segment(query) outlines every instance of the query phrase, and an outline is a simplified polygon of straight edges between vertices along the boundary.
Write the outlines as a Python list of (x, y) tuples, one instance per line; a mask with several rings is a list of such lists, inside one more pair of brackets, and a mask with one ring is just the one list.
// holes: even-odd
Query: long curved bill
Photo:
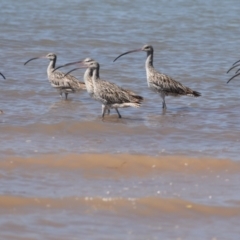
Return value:
[(240, 73), (238, 73), (236, 74), (227, 81), (228, 84), (231, 80), (240, 75)]
[(6, 79), (4, 75), (0, 72), (0, 75), (4, 78), (2, 79)]
[(77, 70), (80, 69), (86, 68), (86, 66), (81, 66), (83, 67), (78, 67), (71, 70), (66, 73), (65, 73), (64, 77), (68, 75), (72, 72)]
[(130, 53), (142, 51), (141, 47), (140, 49), (137, 49), (126, 52), (121, 54), (116, 58), (115, 58), (113, 62), (114, 62), (119, 58), (122, 56)]
[(240, 60), (236, 61), (234, 64), (233, 62), (233, 66), (238, 63), (240, 62)]
[(38, 57), (32, 58), (25, 62), (24, 65), (25, 65), (29, 62), (33, 60), (39, 59), (42, 58), (46, 58), (46, 56), (42, 56)]
[(240, 67), (235, 73), (236, 74), (240, 71)]
[[(227, 72), (228, 73), (233, 69), (240, 66), (240, 64), (235, 64), (237, 65), (233, 65)], [(237, 63), (237, 62), (236, 61), (236, 63)]]
[[(54, 72), (59, 69), (63, 67), (64, 67), (77, 64), (82, 64), (83, 61), (81, 60), (82, 61), (78, 61), (69, 63), (59, 66), (52, 71)], [(80, 66), (79, 68), (81, 68)], [(68, 73), (69, 75), (69, 72)]]

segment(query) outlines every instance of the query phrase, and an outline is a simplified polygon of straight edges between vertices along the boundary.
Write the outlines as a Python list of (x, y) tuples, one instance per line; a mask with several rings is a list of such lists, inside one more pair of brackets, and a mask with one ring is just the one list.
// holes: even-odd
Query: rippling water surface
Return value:
[[(235, 71), (225, 74), (231, 64), (240, 58), (238, 51), (240, 43), (239, 15), (240, 5), (237, 0), (221, 1), (212, 0), (204, 1), (114, 1), (61, 1), (51, 0), (47, 1), (0, 1), (1, 39), (0, 55), (1, 61), (0, 71), (8, 78), (0, 81), (0, 108), (4, 113), (0, 115), (0, 238), (9, 240), (42, 239), (182, 239), (239, 239), (240, 203), (239, 185), (240, 181), (239, 136), (240, 103), (240, 83), (239, 78), (225, 84)], [(58, 56), (57, 65), (90, 57), (96, 59), (101, 65), (100, 73), (102, 78), (134, 91), (144, 97), (145, 101), (140, 109), (120, 109), (123, 119), (118, 119), (114, 111), (102, 121), (100, 104), (91, 99), (87, 93), (71, 94), (68, 101), (62, 100), (48, 82), (46, 71), (49, 60), (41, 59), (22, 65), (30, 58), (43, 55), (53, 51)], [(183, 97), (179, 98), (166, 97), (167, 111), (162, 113), (160, 97), (147, 89), (145, 66), (146, 53), (142, 52), (127, 55), (113, 63), (113, 59), (123, 52), (141, 47), (147, 43), (154, 46), (154, 67), (202, 94), (200, 98)], [(84, 69), (73, 73), (82, 81)]]

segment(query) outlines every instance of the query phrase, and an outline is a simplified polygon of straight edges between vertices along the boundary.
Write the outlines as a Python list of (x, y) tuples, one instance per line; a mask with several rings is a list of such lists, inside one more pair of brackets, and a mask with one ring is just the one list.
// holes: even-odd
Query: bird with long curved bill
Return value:
[(101, 102), (102, 106), (102, 118), (104, 118), (106, 111), (112, 108), (116, 110), (119, 118), (122, 117), (118, 109), (118, 108), (133, 107), (139, 107), (143, 101), (143, 97), (140, 96), (129, 90), (124, 89), (120, 87), (113, 83), (101, 79), (99, 73), (100, 67), (99, 63), (94, 60), (90, 58), (87, 58), (82, 61), (72, 62), (59, 67), (58, 68), (71, 65), (78, 64), (80, 67), (75, 68), (67, 73), (69, 73), (76, 70), (80, 68), (87, 68), (84, 75), (84, 79), (88, 93), (97, 101)]
[(166, 108), (165, 96), (178, 96), (185, 95), (197, 97), (201, 96), (201, 93), (200, 93), (189, 88), (177, 81), (168, 76), (157, 71), (155, 69), (153, 66), (153, 56), (154, 50), (152, 46), (150, 45), (145, 45), (141, 48), (129, 51), (126, 52), (119, 55), (118, 57), (114, 59), (114, 62), (119, 58), (124, 55), (135, 52), (143, 51), (147, 53), (147, 57), (145, 65), (147, 78), (148, 87), (155, 92), (159, 93), (162, 99), (162, 108), (166, 110)]
[(85, 85), (84, 83), (79, 81), (78, 79), (71, 75), (65, 75), (65, 73), (58, 71), (53, 71), (56, 70), (55, 68), (57, 57), (57, 55), (53, 53), (50, 53), (44, 56), (41, 56), (29, 59), (28, 61), (24, 63), (24, 65), (33, 60), (44, 58), (49, 59), (50, 61), (47, 70), (48, 79), (51, 84), (52, 87), (58, 90), (58, 91), (62, 98), (62, 93), (66, 94), (65, 95), (65, 99), (67, 99), (69, 93), (74, 93), (86, 89)]
[[(232, 70), (238, 67), (240, 67), (240, 62), (239, 64), (240, 60), (239, 60), (235, 62), (234, 62), (232, 66), (227, 72), (228, 73)], [(227, 82), (228, 83), (236, 77), (240, 75), (240, 71), (239, 73), (240, 69), (240, 68), (238, 68), (235, 73)]]

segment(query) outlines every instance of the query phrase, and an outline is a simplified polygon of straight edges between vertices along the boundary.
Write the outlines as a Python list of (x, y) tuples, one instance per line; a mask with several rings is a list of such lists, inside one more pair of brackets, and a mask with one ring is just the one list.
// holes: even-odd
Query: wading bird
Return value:
[(71, 75), (64, 75), (66, 74), (59, 71), (54, 71), (55, 69), (56, 62), (57, 58), (56, 54), (52, 53), (50, 53), (45, 56), (42, 56), (29, 59), (28, 61), (24, 63), (24, 65), (33, 60), (42, 58), (46, 58), (50, 60), (50, 62), (47, 69), (47, 73), (49, 81), (50, 82), (52, 87), (58, 90), (62, 98), (62, 93), (66, 94), (65, 95), (65, 99), (67, 99), (69, 93), (73, 93), (86, 89), (85, 84), (82, 82), (78, 81), (78, 79)]
[(163, 109), (166, 109), (165, 96), (178, 96), (185, 95), (197, 97), (202, 95), (200, 93), (189, 88), (183, 85), (179, 82), (166, 75), (156, 71), (154, 67), (153, 66), (153, 53), (154, 51), (152, 46), (150, 45), (144, 45), (142, 48), (126, 52), (122, 54), (121, 54), (116, 58), (113, 60), (115, 61), (122, 56), (131, 53), (140, 51), (144, 51), (147, 53), (147, 57), (145, 65), (147, 78), (148, 87), (155, 92), (159, 93), (162, 99), (162, 105)]
[[(240, 60), (236, 61), (235, 63), (233, 63), (232, 67), (226, 72), (228, 73), (233, 69), (237, 67), (240, 67), (240, 63), (239, 65)], [(240, 68), (235, 72), (234, 76), (233, 76), (226, 82), (228, 83), (233, 79), (238, 76), (240, 75), (239, 70), (240, 72)]]
[(114, 108), (118, 114), (118, 117), (121, 118), (118, 108), (131, 107), (139, 107), (143, 100), (143, 97), (137, 95), (133, 92), (122, 88), (113, 83), (111, 83), (105, 80), (100, 79), (99, 71), (100, 67), (99, 63), (94, 60), (90, 58), (86, 58), (85, 60), (66, 64), (60, 67), (72, 65), (76, 64), (80, 64), (80, 67), (74, 69), (68, 72), (67, 74), (80, 68), (87, 68), (84, 75), (84, 79), (86, 86), (87, 90), (94, 99), (102, 103), (102, 119), (108, 109)]
[[(83, 76), (84, 81), (87, 91), (88, 92), (90, 96), (94, 98), (94, 92), (92, 78), (92, 69), (88, 68), (87, 69), (84, 74), (84, 78)], [(59, 66), (52, 72), (54, 72), (58, 69), (64, 67), (72, 65), (78, 65), (79, 61), (75, 62), (68, 63), (64, 65)], [(65, 76), (66, 76), (70, 73), (76, 70), (81, 68), (82, 67), (77, 67), (66, 73)], [(88, 62), (94, 61), (94, 60), (90, 58), (87, 58), (83, 61), (87, 63)], [(110, 109), (108, 109), (108, 114), (110, 114)], [(102, 110), (104, 108), (103, 104), (102, 106)]]

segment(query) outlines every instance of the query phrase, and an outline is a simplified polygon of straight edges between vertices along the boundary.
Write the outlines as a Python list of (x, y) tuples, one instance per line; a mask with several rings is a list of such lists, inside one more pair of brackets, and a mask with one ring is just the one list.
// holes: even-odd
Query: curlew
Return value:
[(66, 74), (59, 71), (54, 71), (55, 69), (56, 62), (57, 58), (56, 54), (52, 53), (50, 53), (45, 56), (36, 57), (30, 59), (26, 62), (23, 64), (26, 65), (30, 61), (42, 58), (46, 58), (50, 60), (50, 62), (47, 69), (47, 73), (49, 81), (50, 82), (52, 87), (58, 90), (62, 98), (62, 93), (66, 94), (65, 95), (65, 99), (67, 99), (69, 93), (73, 93), (86, 89), (85, 84), (82, 82), (78, 81), (78, 79), (71, 75), (64, 75)]
[[(88, 68), (87, 69), (84, 74), (84, 77), (83, 77), (86, 88), (87, 91), (92, 98), (94, 98), (94, 91), (92, 79), (92, 69)], [(72, 65), (79, 64), (79, 61), (75, 62), (73, 62), (62, 65), (57, 67), (53, 72), (54, 72), (60, 68)], [(80, 68), (78, 67), (77, 67), (66, 73), (65, 76), (69, 75), (69, 73), (74, 71)], [(87, 58), (83, 61), (87, 63), (88, 62), (94, 61), (94, 60), (90, 58)], [(108, 109), (108, 114), (110, 114), (110, 109)], [(102, 107), (103, 108), (104, 108), (103, 104)]]
[(90, 58), (86, 58), (85, 60), (66, 64), (60, 67), (67, 66), (76, 64), (80, 64), (81, 67), (75, 68), (67, 73), (67, 74), (77, 69), (82, 68), (87, 68), (84, 75), (84, 79), (86, 86), (87, 90), (92, 97), (96, 100), (102, 103), (102, 117), (103, 119), (105, 114), (109, 109), (114, 108), (117, 113), (119, 118), (121, 118), (121, 114), (119, 112), (118, 108), (133, 107), (139, 107), (143, 100), (143, 97), (137, 95), (133, 92), (122, 88), (113, 83), (101, 79), (99, 73), (100, 67), (99, 63), (94, 60)]
[[(236, 61), (235, 63), (233, 63), (232, 67), (226, 72), (228, 73), (232, 70), (237, 67), (240, 67), (240, 63), (239, 65), (240, 60)], [(240, 75), (239, 70), (240, 72), (240, 68), (235, 72), (234, 76), (233, 76), (226, 82), (228, 83), (233, 79), (238, 76)]]
[(147, 78), (148, 87), (155, 92), (159, 93), (162, 99), (162, 108), (166, 110), (165, 96), (179, 96), (184, 95), (193, 96), (197, 97), (202, 95), (200, 93), (189, 88), (183, 85), (179, 82), (166, 75), (159, 72), (154, 69), (153, 64), (153, 53), (154, 51), (152, 46), (150, 45), (144, 45), (142, 48), (134, 50), (129, 51), (119, 55), (118, 57), (113, 60), (115, 61), (122, 56), (131, 53), (140, 51), (144, 51), (147, 53), (147, 57), (145, 65)]
[[(94, 93), (94, 91), (92, 79), (92, 74), (93, 70), (89, 68), (88, 67), (84, 74), (84, 77), (83, 77), (87, 92), (88, 92), (91, 97), (93, 97)], [(73, 62), (62, 65), (55, 68), (53, 72), (54, 72), (59, 69), (63, 67), (69, 66), (72, 65), (79, 65), (79, 63), (81, 64), (83, 62), (88, 63), (94, 61), (94, 60), (90, 58), (86, 58), (85, 60), (81, 61)], [(78, 69), (83, 68), (84, 67), (76, 67), (65, 74), (65, 76), (67, 76), (72, 72)]]

